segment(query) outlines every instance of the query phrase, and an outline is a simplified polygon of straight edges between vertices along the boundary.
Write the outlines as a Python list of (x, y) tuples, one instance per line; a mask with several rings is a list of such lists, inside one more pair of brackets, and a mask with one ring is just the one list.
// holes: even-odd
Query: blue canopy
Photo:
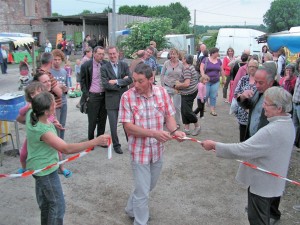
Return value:
[(258, 42), (262, 43), (263, 42), (267, 42), (269, 49), (273, 51), (278, 51), (281, 47), (285, 47), (289, 49), (292, 53), (296, 53), (300, 52), (300, 27), (293, 27), (288, 31), (284, 31), (276, 33), (269, 34), (258, 37)]

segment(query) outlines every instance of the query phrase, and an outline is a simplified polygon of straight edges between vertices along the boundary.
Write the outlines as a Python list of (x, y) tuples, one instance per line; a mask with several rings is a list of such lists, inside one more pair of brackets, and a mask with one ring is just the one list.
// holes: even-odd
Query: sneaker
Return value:
[(184, 133), (187, 135), (190, 135), (191, 133), (191, 131), (189, 130), (184, 129)]
[(197, 136), (200, 132), (201, 131), (201, 127), (199, 126), (200, 127), (195, 127), (195, 128), (192, 133), (193, 136)]
[(299, 211), (300, 211), (300, 204), (296, 205), (294, 205), (293, 208), (294, 210)]
[(204, 116), (203, 116), (201, 117), (200, 118), (200, 119), (204, 119)]

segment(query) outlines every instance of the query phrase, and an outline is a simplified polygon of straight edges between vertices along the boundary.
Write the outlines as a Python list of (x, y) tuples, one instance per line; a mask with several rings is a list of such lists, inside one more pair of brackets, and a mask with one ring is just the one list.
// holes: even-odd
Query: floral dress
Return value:
[[(252, 89), (255, 93), (256, 89), (256, 88), (254, 84), (250, 84), (249, 82), (250, 78), (249, 75), (246, 75), (242, 77), (238, 83), (236, 88), (234, 92), (234, 96), (236, 99), (238, 95), (243, 93), (246, 90)], [(246, 110), (239, 106), (236, 112), (235, 113), (236, 116), (239, 124), (246, 125), (248, 124), (248, 113)]]

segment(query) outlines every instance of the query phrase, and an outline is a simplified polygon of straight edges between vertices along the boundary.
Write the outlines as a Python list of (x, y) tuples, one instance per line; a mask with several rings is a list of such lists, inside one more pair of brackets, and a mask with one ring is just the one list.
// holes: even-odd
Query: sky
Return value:
[[(115, 0), (116, 8), (117, 13), (119, 7), (125, 5), (133, 6), (142, 5), (146, 5), (151, 7), (161, 5), (168, 5), (171, 3), (180, 2), (181, 4), (189, 9), (191, 17), (191, 21), (192, 25), (196, 19), (196, 25), (258, 25), (263, 24), (263, 16), (270, 7), (272, 0), (158, 0), (160, 1), (152, 0)], [(64, 15), (75, 15), (80, 13), (84, 10), (89, 10), (93, 12), (101, 13), (104, 9), (108, 7), (112, 8), (113, 0), (52, 0), (52, 11)]]

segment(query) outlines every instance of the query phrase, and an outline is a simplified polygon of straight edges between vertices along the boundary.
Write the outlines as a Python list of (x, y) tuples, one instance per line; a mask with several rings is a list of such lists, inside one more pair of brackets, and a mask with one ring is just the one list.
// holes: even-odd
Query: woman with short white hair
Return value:
[[(266, 170), (271, 171), (285, 178), (288, 171), (290, 159), (295, 137), (295, 131), (291, 116), (288, 112), (292, 110), (292, 95), (281, 87), (271, 87), (266, 90), (263, 105), (265, 115), (270, 123), (261, 128), (252, 136), (244, 142), (240, 143), (232, 143), (226, 144), (209, 140), (203, 141), (201, 145), (207, 150), (211, 150), (215, 149), (218, 157), (224, 158), (246, 160), (248, 162)], [(250, 168), (241, 163), (236, 177), (237, 181), (248, 187), (248, 219), (251, 225), (261, 225), (270, 224), (270, 220), (277, 220), (280, 218), (272, 218), (271, 206), (274, 199), (280, 197), (283, 193), (286, 181), (257, 170)]]

